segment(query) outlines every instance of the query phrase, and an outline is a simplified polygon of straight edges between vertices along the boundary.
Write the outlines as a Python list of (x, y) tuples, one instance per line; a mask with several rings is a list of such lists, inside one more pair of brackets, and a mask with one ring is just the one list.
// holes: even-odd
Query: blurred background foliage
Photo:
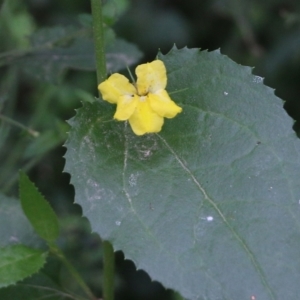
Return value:
[[(70, 259), (79, 270), (96, 294), (100, 296), (101, 266), (101, 243), (99, 237), (90, 233), (89, 223), (81, 217), (80, 207), (73, 204), (74, 190), (69, 184), (70, 175), (64, 172), (63, 145), (67, 137), (68, 125), (65, 121), (72, 117), (83, 101), (94, 101), (97, 96), (97, 86), (94, 62), (90, 10), (90, 1), (78, 0), (0, 0), (0, 25), (0, 189), (5, 195), (17, 197), (17, 171), (21, 168), (27, 172), (53, 206), (60, 218), (62, 227), (60, 245)], [(276, 95), (286, 101), (285, 108), (294, 120), (300, 121), (300, 2), (296, 0), (147, 0), (106, 0), (105, 16), (108, 68), (109, 72), (121, 71), (128, 65), (133, 69), (135, 64), (153, 60), (159, 48), (165, 54), (176, 44), (180, 48), (185, 46), (211, 50), (220, 48), (221, 52), (240, 64), (254, 66), (254, 74), (266, 78), (264, 83), (276, 89)], [(124, 260), (122, 253), (116, 253), (117, 267), (116, 287), (117, 299), (166, 299), (177, 298), (170, 291), (166, 291), (159, 283), (152, 282), (146, 273), (136, 270), (131, 262)], [(52, 260), (43, 271), (56, 282), (60, 281), (67, 288), (76, 290), (69, 276), (58, 262)], [(295, 122), (294, 130), (300, 134), (299, 122)]]

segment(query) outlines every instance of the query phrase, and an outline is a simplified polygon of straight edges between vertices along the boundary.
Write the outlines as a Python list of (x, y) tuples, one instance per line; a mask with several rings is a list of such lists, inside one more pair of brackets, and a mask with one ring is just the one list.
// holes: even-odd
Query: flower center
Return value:
[(136, 90), (136, 94), (140, 97), (146, 97), (149, 93), (151, 91), (147, 90), (143, 91), (139, 91), (139, 89), (137, 87), (136, 82), (134, 85)]

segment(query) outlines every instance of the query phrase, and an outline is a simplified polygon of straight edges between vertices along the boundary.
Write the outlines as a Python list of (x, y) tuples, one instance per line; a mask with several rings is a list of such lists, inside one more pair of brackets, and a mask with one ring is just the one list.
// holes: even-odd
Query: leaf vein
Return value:
[(232, 227), (227, 220), (225, 216), (222, 212), (218, 206), (208, 195), (205, 190), (189, 168), (185, 165), (183, 161), (177, 154), (164, 138), (160, 134), (156, 134), (175, 158), (179, 164), (187, 173), (191, 178), (203, 195), (205, 199), (209, 202), (221, 218), (224, 223), (229, 229), (233, 235), (242, 247), (248, 256), (250, 260), (260, 277), (264, 286), (267, 288), (268, 292), (271, 297), (271, 299), (275, 300), (276, 299), (271, 288), (270, 287), (264, 274), (262, 268), (259, 264), (254, 255), (247, 245), (246, 243)]

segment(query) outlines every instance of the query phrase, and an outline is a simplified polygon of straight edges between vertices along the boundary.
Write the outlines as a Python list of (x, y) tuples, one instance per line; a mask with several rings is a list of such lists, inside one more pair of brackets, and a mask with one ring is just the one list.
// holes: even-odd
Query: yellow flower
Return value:
[(160, 131), (164, 122), (164, 118), (173, 118), (182, 111), (182, 108), (176, 105), (171, 99), (165, 89), (167, 84), (166, 68), (164, 64), (160, 59), (153, 62), (139, 65), (136, 69), (137, 81), (135, 84), (131, 84), (125, 76), (117, 73), (113, 74), (98, 86), (103, 99), (113, 104), (117, 104), (117, 107), (114, 119), (122, 121), (128, 120), (135, 135), (142, 135), (146, 133), (151, 133)]

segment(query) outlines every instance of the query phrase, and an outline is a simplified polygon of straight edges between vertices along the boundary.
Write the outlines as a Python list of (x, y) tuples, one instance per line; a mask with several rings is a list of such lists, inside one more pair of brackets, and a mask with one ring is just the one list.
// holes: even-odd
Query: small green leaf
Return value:
[(68, 300), (72, 299), (71, 295), (67, 294), (60, 285), (59, 285), (52, 279), (41, 270), (38, 274), (35, 274), (31, 277), (25, 279), (21, 282), (14, 285), (11, 285), (5, 288), (0, 288), (0, 299), (7, 300), (40, 300), (44, 299), (49, 300)]
[(33, 183), (32, 183), (24, 172), (20, 171), (20, 179), (19, 183), (20, 189), (20, 196), (22, 208), (25, 214), (33, 227), (39, 236), (45, 240), (49, 242), (53, 241), (58, 237), (59, 233), (59, 226), (57, 217), (55, 213), (49, 204), (45, 199), (39, 192)]
[(35, 273), (42, 268), (45, 263), (46, 259), (47, 253), (39, 250), (33, 249), (23, 245), (12, 245), (4, 248), (0, 248), (0, 287), (5, 287), (25, 278)]
[(42, 246), (43, 242), (36, 234), (22, 210), (20, 202), (16, 199), (8, 197), (0, 193), (0, 248), (6, 246), (13, 244), (21, 243), (28, 246), (34, 247), (38, 247)]

